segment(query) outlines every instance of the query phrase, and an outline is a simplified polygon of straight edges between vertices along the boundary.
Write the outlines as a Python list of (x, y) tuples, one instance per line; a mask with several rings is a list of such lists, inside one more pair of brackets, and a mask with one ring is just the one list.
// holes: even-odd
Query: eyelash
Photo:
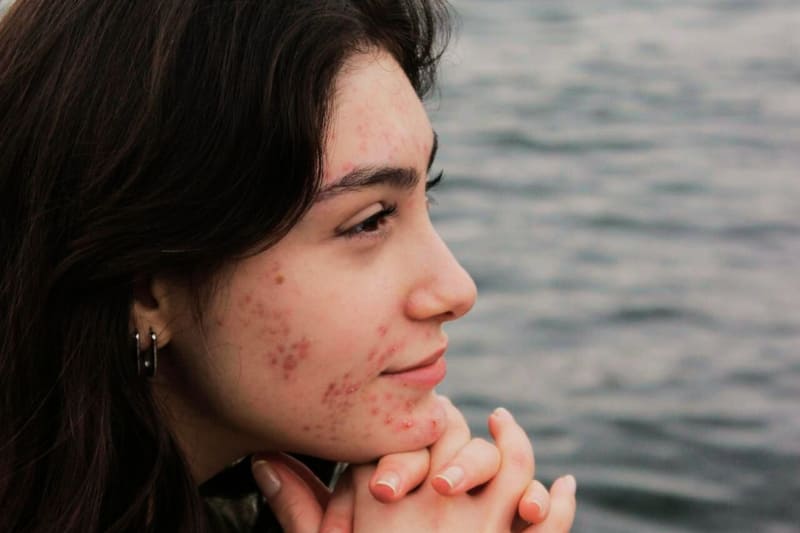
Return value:
[(373, 233), (377, 233), (389, 218), (397, 214), (397, 204), (384, 205), (384, 208), (355, 225), (343, 231), (341, 235), (347, 238), (371, 237)]
[[(354, 238), (371, 237), (380, 230), (387, 220), (397, 214), (397, 204), (387, 204), (379, 211), (353, 226), (341, 232), (341, 236), (348, 238)], [(435, 199), (428, 193), (434, 188), (439, 185), (444, 177), (444, 173), (442, 170), (433, 178), (427, 181), (425, 188), (427, 202), (429, 206), (436, 203)], [(379, 236), (383, 234), (382, 231)]]
[(430, 191), (439, 185), (445, 176), (443, 169), (433, 178), (428, 180), (426, 184), (426, 195), (427, 201), (429, 206), (436, 205), (437, 201), (430, 193)]

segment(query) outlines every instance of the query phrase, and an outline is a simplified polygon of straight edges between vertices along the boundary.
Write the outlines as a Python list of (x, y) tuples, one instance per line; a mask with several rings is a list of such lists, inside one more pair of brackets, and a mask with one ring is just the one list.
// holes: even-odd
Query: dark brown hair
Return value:
[(439, 57), (448, 35), (447, 7), (442, 0), (16, 0), (0, 24), (0, 381), (0, 531), (73, 532), (112, 531), (204, 531), (206, 526), (198, 493), (176, 444), (159, 415), (146, 380), (137, 377), (128, 337), (134, 281), (166, 274), (206, 288), (227, 263), (279, 240), (308, 209), (318, 189), (326, 125), (335, 78), (349, 54), (371, 47), (385, 48), (397, 59), (421, 97), (430, 89)]

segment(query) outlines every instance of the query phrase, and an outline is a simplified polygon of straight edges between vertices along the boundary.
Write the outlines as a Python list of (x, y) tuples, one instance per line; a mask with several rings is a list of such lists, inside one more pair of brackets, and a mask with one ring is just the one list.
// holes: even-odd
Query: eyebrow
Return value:
[[(346, 174), (336, 182), (321, 189), (317, 195), (315, 202), (327, 200), (344, 193), (380, 185), (384, 185), (403, 190), (413, 189), (419, 183), (420, 177), (415, 168), (387, 167), (366, 167), (358, 168)], [(426, 170), (430, 170), (435, 158), (438, 148), (438, 135), (434, 130), (432, 146)]]

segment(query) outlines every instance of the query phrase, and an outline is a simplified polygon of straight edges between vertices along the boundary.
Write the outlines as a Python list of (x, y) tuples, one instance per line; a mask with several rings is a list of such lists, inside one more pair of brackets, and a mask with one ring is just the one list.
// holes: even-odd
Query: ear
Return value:
[(133, 291), (133, 306), (131, 314), (132, 327), (136, 329), (140, 334), (141, 349), (148, 349), (151, 341), (148, 333), (151, 329), (157, 336), (157, 346), (160, 350), (169, 343), (173, 333), (172, 328), (178, 313), (183, 307), (183, 290), (161, 278), (143, 279), (135, 280)]

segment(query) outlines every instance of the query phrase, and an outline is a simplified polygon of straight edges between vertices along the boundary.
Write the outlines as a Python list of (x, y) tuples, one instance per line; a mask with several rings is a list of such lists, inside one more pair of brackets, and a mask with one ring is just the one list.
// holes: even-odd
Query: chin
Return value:
[(444, 424), (430, 424), (430, 427), (417, 429), (411, 428), (405, 433), (373, 437), (371, 441), (364, 441), (358, 449), (342, 450), (326, 458), (332, 460), (359, 464), (373, 462), (387, 455), (420, 450), (428, 447), (437, 441), (444, 432)]

